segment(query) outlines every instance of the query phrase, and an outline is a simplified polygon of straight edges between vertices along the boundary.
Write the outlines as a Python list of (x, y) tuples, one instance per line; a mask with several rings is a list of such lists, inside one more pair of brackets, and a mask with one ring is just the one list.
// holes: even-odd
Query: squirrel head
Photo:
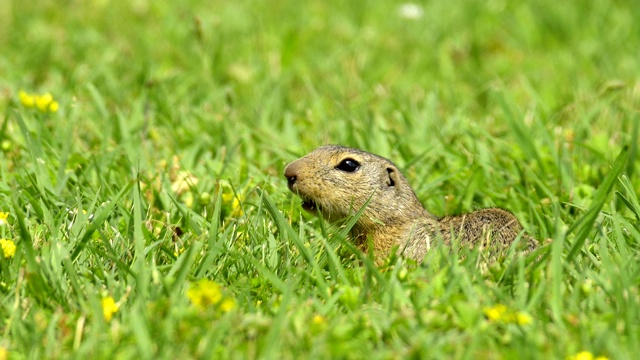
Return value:
[(367, 204), (356, 224), (356, 228), (371, 230), (378, 226), (399, 225), (409, 222), (418, 217), (424, 216), (426, 212), (406, 179), (393, 162), (381, 157), (361, 150), (334, 145), (327, 145), (318, 148), (307, 155), (288, 164), (284, 172), (290, 190), (301, 198), (303, 209), (316, 214), (320, 214), (330, 222), (345, 218), (356, 213)]

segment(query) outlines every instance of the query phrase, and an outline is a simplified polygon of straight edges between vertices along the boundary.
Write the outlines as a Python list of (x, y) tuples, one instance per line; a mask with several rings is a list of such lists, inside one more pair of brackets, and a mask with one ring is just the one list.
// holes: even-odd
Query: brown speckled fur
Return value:
[[(328, 144), (318, 148), (307, 155), (290, 163), (284, 171), (290, 190), (302, 198), (305, 210), (321, 215), (330, 222), (345, 218), (355, 213), (369, 202), (352, 230), (352, 236), (362, 251), (368, 251), (366, 238), (372, 239), (374, 255), (379, 262), (387, 257), (393, 248), (397, 247), (403, 256), (420, 261), (424, 258), (427, 251), (439, 241), (449, 244), (452, 236), (459, 237), (463, 245), (494, 249), (507, 249), (523, 228), (514, 215), (505, 210), (494, 208), (485, 209), (458, 216), (449, 216), (439, 219), (424, 209), (407, 180), (392, 162), (387, 159), (361, 150)], [(346, 158), (359, 162), (360, 166), (355, 172), (342, 171), (336, 167)], [(536, 245), (528, 236), (525, 241), (530, 249)]]

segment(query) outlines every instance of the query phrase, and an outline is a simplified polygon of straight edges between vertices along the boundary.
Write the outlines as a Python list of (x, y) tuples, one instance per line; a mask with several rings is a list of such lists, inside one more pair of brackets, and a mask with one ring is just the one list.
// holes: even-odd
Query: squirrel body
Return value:
[[(515, 216), (508, 211), (497, 208), (488, 208), (461, 215), (438, 218), (427, 211), (417, 197), (406, 178), (390, 160), (361, 150), (335, 145), (325, 145), (287, 165), (284, 172), (290, 190), (301, 198), (303, 209), (321, 216), (331, 222), (346, 218), (364, 208), (351, 231), (357, 246), (365, 252), (373, 251), (376, 259), (385, 259), (396, 247), (402, 256), (421, 262), (428, 251), (439, 242), (449, 245), (452, 238), (459, 238), (462, 245), (487, 247), (494, 249), (507, 249), (522, 231), (522, 226)], [(534, 243), (527, 237), (524, 241), (529, 248), (534, 248)], [(369, 249), (369, 239), (373, 249)]]

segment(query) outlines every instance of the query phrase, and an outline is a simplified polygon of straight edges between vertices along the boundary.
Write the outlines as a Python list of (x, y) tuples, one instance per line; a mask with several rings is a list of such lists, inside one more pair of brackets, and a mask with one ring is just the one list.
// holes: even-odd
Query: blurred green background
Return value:
[[(570, 357), (582, 351), (619, 359), (633, 357), (640, 339), (638, 305), (638, 215), (638, 108), (640, 104), (640, 24), (635, 1), (562, 2), (490, 0), (433, 1), (416, 3), (348, 1), (4, 1), (0, 3), (0, 212), (9, 213), (0, 236), (17, 244), (15, 255), (1, 259), (0, 358), (135, 357), (218, 357), (457, 358)], [(481, 272), (469, 254), (439, 252), (417, 269), (395, 258), (385, 271), (344, 251), (338, 229), (301, 213), (298, 201), (289, 194), (281, 174), (286, 163), (326, 143), (358, 147), (392, 159), (403, 169), (426, 208), (440, 217), (494, 205), (513, 211), (532, 235), (548, 246), (544, 256), (510, 271), (507, 263)], [(205, 277), (236, 306), (230, 312), (217, 302), (200, 310), (186, 293)], [(495, 322), (486, 312), (498, 304), (533, 318), (531, 325)], [(54, 112), (26, 106), (20, 90), (34, 97), (49, 93), (60, 107)], [(113, 319), (102, 316), (104, 298), (115, 298), (118, 308)]]

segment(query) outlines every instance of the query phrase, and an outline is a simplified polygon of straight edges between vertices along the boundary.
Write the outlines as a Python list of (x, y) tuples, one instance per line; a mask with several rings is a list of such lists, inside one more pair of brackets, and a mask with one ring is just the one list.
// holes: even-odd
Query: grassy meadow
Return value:
[[(583, 2), (489, 0), (433, 1), (421, 3), (346, 1), (299, 1), (2, 0), (0, 8), (0, 359), (222, 359), (226, 358), (447, 359), (633, 359), (640, 350), (640, 163), (637, 154), (640, 113), (640, 23), (635, 2), (607, 0)], [(427, 209), (440, 217), (495, 205), (512, 211), (542, 246), (531, 257), (510, 254), (504, 262), (483, 266), (484, 253), (456, 246), (432, 250), (420, 266), (395, 257), (379, 267), (349, 244), (347, 224), (329, 224), (302, 212), (299, 200), (288, 191), (282, 174), (285, 164), (326, 143), (358, 147), (392, 159), (403, 170)]]

